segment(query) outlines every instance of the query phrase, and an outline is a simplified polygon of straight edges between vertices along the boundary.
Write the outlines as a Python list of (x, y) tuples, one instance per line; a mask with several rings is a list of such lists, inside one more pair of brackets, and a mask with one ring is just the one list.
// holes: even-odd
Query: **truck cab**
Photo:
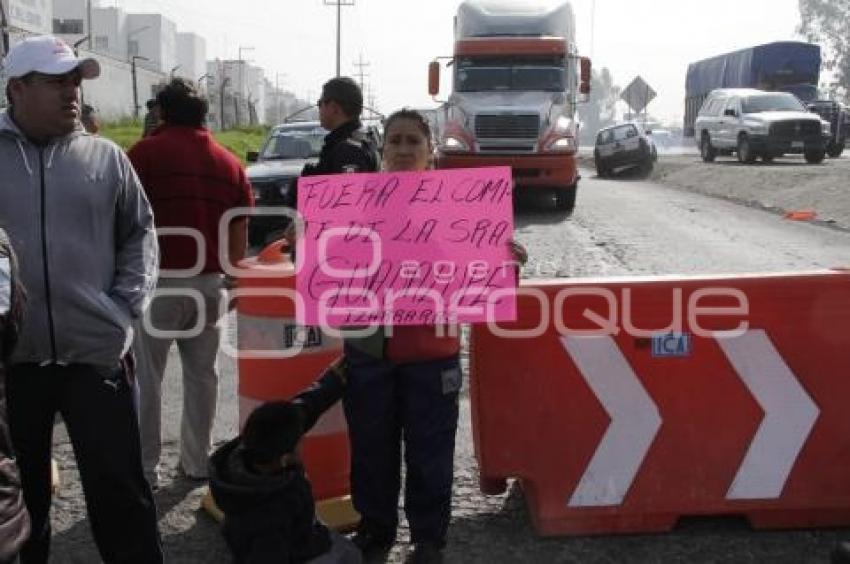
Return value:
[[(578, 179), (576, 160), (578, 126), (575, 116), (578, 94), (589, 92), (590, 61), (578, 57), (575, 45), (574, 16), (569, 2), (555, 6), (523, 2), (513, 6), (481, 0), (469, 0), (460, 5), (455, 21), (455, 50), (450, 65), (453, 81), (452, 93), (439, 110), (437, 138), (437, 163), (440, 168), (459, 168), (504, 165), (512, 166), (515, 185), (520, 189), (553, 189), (559, 208), (570, 209), (574, 206)], [(435, 61), (430, 68), (429, 91), (434, 97), (439, 93), (440, 65)]]

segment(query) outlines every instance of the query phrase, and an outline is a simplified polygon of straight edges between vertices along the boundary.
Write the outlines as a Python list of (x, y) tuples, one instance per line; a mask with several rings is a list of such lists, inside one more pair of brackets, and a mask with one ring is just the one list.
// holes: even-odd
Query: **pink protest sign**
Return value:
[(351, 174), (299, 178), (298, 209), (306, 221), (305, 233), (299, 240), (296, 288), (304, 306), (297, 313), (299, 323), (334, 327), (376, 325), (427, 325), (447, 323), (514, 320), (516, 273), (509, 245), (513, 236), (512, 183), (510, 167), (393, 173)]

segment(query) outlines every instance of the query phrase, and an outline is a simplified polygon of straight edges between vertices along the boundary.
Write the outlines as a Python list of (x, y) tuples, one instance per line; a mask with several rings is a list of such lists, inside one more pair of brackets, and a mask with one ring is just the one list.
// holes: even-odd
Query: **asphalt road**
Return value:
[[(531, 259), (523, 274), (534, 278), (800, 271), (850, 265), (850, 233), (826, 227), (786, 221), (779, 215), (704, 196), (665, 187), (625, 175), (616, 179), (598, 179), (586, 169), (573, 215), (553, 212), (548, 197), (520, 197), (516, 215), (516, 239), (527, 246)], [(478, 488), (469, 414), (469, 399), (464, 390), (461, 425), (456, 452), (456, 477), (452, 526), (446, 554), (448, 562), (704, 563), (715, 562), (789, 563), (827, 562), (829, 549), (838, 538), (850, 538), (850, 531), (821, 530), (774, 532), (754, 532), (739, 519), (684, 519), (672, 534), (544, 539), (536, 537), (526, 512), (520, 487), (515, 483), (504, 496), (483, 496)], [(227, 551), (213, 521), (197, 507), (204, 489), (177, 476), (176, 455), (181, 397), (179, 361), (173, 351), (165, 391), (166, 442), (164, 486), (156, 494), (161, 515), (160, 524), (169, 563), (228, 562)], [(54, 536), (52, 563), (97, 563), (68, 441), (61, 432), (56, 450), (64, 482), (53, 508)], [(229, 439), (236, 431), (235, 369), (232, 359), (221, 358), (222, 380), (219, 417), (215, 429), (215, 440)], [(407, 530), (401, 530), (399, 546), (391, 553), (388, 562), (401, 562), (407, 549)]]

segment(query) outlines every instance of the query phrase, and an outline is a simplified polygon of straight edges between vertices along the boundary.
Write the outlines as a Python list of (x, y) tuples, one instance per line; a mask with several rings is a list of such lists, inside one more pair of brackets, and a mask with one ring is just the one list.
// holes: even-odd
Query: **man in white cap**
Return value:
[(11, 48), (3, 63), (10, 109), (0, 114), (0, 224), (6, 229), (20, 259), (20, 275), (28, 296), (20, 338), (9, 364), (6, 383), (10, 431), (20, 467), (25, 500), (33, 530), (20, 555), (23, 564), (48, 562), (50, 535), (49, 511), (51, 503), (50, 457), (54, 416), (60, 411), (73, 445), (95, 540), (104, 562), (159, 564), (163, 560), (153, 497), (142, 470), (130, 345), (132, 338), (131, 325), (149, 301), (157, 273), (157, 247), (150, 204), (127, 157), (114, 143), (86, 133), (79, 121), (81, 110), (80, 81), (98, 77), (100, 69), (95, 59), (79, 59), (62, 40), (44, 36), (29, 38)]

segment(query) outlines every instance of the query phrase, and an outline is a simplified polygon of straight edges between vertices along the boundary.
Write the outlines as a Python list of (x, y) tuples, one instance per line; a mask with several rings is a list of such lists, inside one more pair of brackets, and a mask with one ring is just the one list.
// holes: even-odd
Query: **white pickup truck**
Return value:
[(781, 92), (769, 92), (752, 89), (719, 89), (712, 92), (706, 99), (696, 120), (695, 129), (703, 161), (711, 162), (719, 155), (730, 155), (735, 152), (741, 163), (752, 163), (760, 156), (765, 163), (786, 154), (803, 154), (807, 162), (815, 164), (823, 161), (826, 154), (826, 144), (830, 134), (830, 124), (809, 110), (792, 94)]

